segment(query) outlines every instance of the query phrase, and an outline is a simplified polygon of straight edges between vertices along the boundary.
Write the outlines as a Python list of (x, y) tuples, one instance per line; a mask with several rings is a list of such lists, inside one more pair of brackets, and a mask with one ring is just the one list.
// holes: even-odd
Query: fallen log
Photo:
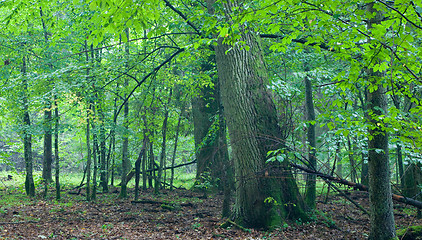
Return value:
[[(290, 163), (291, 166), (295, 168), (299, 169), (308, 173), (313, 174), (324, 179), (326, 179), (330, 181), (339, 183), (345, 185), (350, 186), (356, 189), (363, 191), (369, 191), (369, 189), (367, 186), (357, 183), (352, 182), (345, 179), (340, 178), (336, 177), (316, 171), (300, 165), (292, 163)], [(396, 201), (410, 205), (411, 205), (420, 209), (422, 209), (422, 202), (414, 199), (395, 194), (392, 194), (392, 199)]]

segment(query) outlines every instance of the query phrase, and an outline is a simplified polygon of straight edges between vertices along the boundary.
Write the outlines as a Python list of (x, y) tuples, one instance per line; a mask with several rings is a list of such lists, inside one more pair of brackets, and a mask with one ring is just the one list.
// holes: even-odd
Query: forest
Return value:
[(2, 0), (0, 8), (0, 239), (372, 239), (422, 239), (422, 0), (348, 0), (80, 0)]

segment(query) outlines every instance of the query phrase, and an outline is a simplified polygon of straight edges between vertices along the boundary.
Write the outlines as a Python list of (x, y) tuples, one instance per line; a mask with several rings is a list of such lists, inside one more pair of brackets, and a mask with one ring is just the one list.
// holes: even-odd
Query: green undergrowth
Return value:
[(410, 227), (402, 229), (399, 229), (397, 232), (397, 237), (402, 240), (422, 240), (422, 226), (410, 226)]

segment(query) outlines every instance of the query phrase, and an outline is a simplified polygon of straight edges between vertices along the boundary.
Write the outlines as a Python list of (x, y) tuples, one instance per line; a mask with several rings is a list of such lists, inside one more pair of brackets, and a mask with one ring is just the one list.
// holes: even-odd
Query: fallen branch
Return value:
[(232, 225), (245, 232), (250, 232), (250, 229), (245, 228), (240, 225), (229, 219), (227, 219), (227, 220), (218, 226), (221, 228), (227, 228), (231, 225)]
[[(290, 163), (291, 166), (295, 168), (299, 169), (308, 173), (313, 174), (324, 179), (326, 179), (330, 181), (339, 183), (345, 185), (350, 186), (356, 189), (363, 191), (369, 191), (369, 189), (367, 186), (357, 183), (351, 182), (345, 179), (343, 179), (326, 174), (316, 171), (300, 165), (292, 163)], [(392, 194), (392, 199), (396, 201), (410, 205), (411, 205), (420, 209), (422, 209), (422, 202), (414, 199), (402, 196), (396, 194)]]

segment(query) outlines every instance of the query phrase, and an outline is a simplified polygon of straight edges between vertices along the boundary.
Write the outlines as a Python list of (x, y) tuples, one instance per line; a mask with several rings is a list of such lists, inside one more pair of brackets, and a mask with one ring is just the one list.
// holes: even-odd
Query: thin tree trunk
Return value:
[(168, 108), (172, 97), (172, 89), (170, 89), (167, 104), (165, 108), (164, 118), (162, 128), (162, 141), (160, 159), (158, 172), (157, 179), (157, 183), (159, 183), (155, 185), (155, 193), (159, 193), (159, 189), (164, 188), (162, 187), (166, 185), (161, 185), (162, 180), (164, 182), (165, 182), (165, 178), (164, 181), (162, 179), (163, 170), (165, 166), (166, 150), (166, 146), (167, 126), (169, 112)]
[[(151, 169), (155, 169), (155, 162), (154, 149), (153, 151), (154, 146), (153, 142), (150, 141), (149, 148), (149, 168)], [(156, 179), (155, 176), (156, 171), (154, 170), (151, 174), (151, 175), (148, 180), (149, 186), (151, 189), (153, 186), (153, 180)], [(153, 137), (155, 136), (151, 135), (151, 139), (153, 139)], [(155, 184), (157, 184), (156, 180), (154, 183)], [(150, 133), (153, 134), (153, 132)]]
[[(92, 153), (93, 159), (93, 164), (94, 162), (93, 170), (92, 193), (91, 200), (96, 200), (97, 188), (97, 181), (98, 161), (98, 147), (97, 128), (93, 120), (91, 124), (92, 125), (93, 145), (93, 155)], [(93, 117), (94, 119), (96, 114), (95, 110), (95, 106), (92, 107), (93, 113)]]
[(144, 139), (141, 151), (140, 152), (137, 160), (135, 163), (135, 201), (138, 200), (139, 194), (139, 190), (140, 172), (140, 168), (141, 162), (145, 161), (142, 159), (145, 157), (146, 143), (147, 145), (145, 136), (144, 134)]
[(60, 200), (61, 196), (60, 191), (60, 167), (59, 148), (59, 114), (57, 101), (57, 97), (55, 97), (54, 106), (55, 104), (55, 126), (54, 131), (55, 129), (54, 135), (54, 139), (55, 139), (54, 143), (55, 155), (55, 172), (56, 190), (56, 200)]
[[(92, 108), (92, 104), (90, 100), (88, 102), (88, 106), (86, 118), (87, 122), (86, 127), (86, 134), (87, 154), (86, 177), (87, 178), (86, 183), (86, 200), (89, 201), (91, 200), (91, 183), (90, 185), (91, 177), (91, 164), (92, 158), (90, 140), (90, 126), (91, 128), (90, 121)], [(89, 61), (89, 55), (87, 50), (85, 54), (87, 64)], [(87, 41), (85, 39), (84, 45), (86, 51), (88, 48)], [(89, 76), (90, 69), (88, 67), (86, 71), (87, 76)], [(92, 51), (93, 47), (91, 44), (91, 49)]]
[(99, 151), (100, 173), (100, 184), (102, 187), (102, 192), (107, 194), (108, 190), (108, 176), (106, 157), (106, 152), (105, 131), (105, 119), (103, 111), (103, 105), (102, 101), (98, 101), (98, 113), (100, 122), (99, 131)]
[(397, 149), (396, 147), (397, 155), (397, 162), (399, 173), (399, 182), (402, 189), (404, 187), (403, 180), (402, 180), (404, 175), (403, 162), (403, 157), (402, 148), (400, 143), (397, 143)]
[(366, 154), (362, 152), (362, 158), (361, 169), (362, 167), (361, 174), (361, 184), (365, 185), (369, 185), (368, 165), (367, 158), (368, 158), (367, 154)]
[(229, 157), (226, 134), (226, 120), (225, 122), (223, 107), (219, 99), (219, 122), (218, 153), (218, 158), (223, 170), (221, 175), (222, 179), (223, 196), (222, 217), (229, 217), (231, 214), (232, 189), (234, 189), (234, 178), (233, 161)]
[(24, 153), (25, 165), (26, 171), (25, 188), (27, 196), (35, 197), (35, 186), (33, 176), (33, 168), (32, 145), (32, 136), (30, 132), (31, 123), (29, 114), (28, 93), (28, 85), (26, 73), (27, 72), (26, 57), (22, 57), (22, 67), (21, 72), (23, 76), (22, 80), (23, 90), (22, 96), (23, 102), (23, 133)]
[[(44, 112), (44, 138), (43, 167), (42, 176), (44, 180), (45, 187), (44, 198), (47, 194), (48, 183), (52, 183), (52, 113), (51, 108), (52, 110), (52, 105), (50, 99), (46, 99), (46, 104)], [(48, 34), (46, 24), (45, 24), (43, 12), (41, 7), (39, 7), (40, 11), (40, 16), (44, 34), (45, 44), (48, 44)], [(48, 80), (48, 85), (50, 85), (50, 80)], [(50, 69), (52, 67), (50, 63), (49, 65)], [(49, 86), (46, 87), (50, 88)]]
[(354, 153), (356, 149), (354, 142), (351, 140), (350, 136), (351, 132), (347, 137), (348, 151), (349, 160), (351, 171), (350, 176), (351, 174), (351, 181), (353, 182), (357, 182), (357, 175), (356, 166), (355, 155)]
[[(339, 161), (340, 146), (340, 142), (338, 141), (337, 140), (335, 156), (334, 158), (333, 167), (332, 167), (330, 175), (332, 175), (333, 177), (336, 168), (337, 162), (338, 161)], [(331, 188), (331, 186), (329, 183), (327, 187), (327, 192), (326, 197), (324, 203), (326, 204), (328, 201)]]
[(144, 127), (145, 125), (144, 134), (144, 139), (146, 146), (145, 146), (146, 148), (144, 152), (144, 156), (142, 159), (142, 164), (141, 162), (142, 168), (143, 191), (147, 190), (147, 177), (146, 173), (147, 157), (147, 149), (150, 144), (149, 139), (147, 135), (148, 131), (147, 126), (146, 114), (143, 115)]
[[(304, 80), (305, 82), (305, 91), (306, 113), (306, 120), (308, 123), (307, 131), (308, 151), (308, 156), (310, 167), (317, 170), (316, 151), (315, 121), (315, 116), (313, 100), (312, 91), (312, 85), (307, 75)], [(310, 209), (315, 209), (316, 205), (316, 175), (306, 175), (306, 184), (305, 199), (307, 204)]]
[[(121, 191), (119, 197), (122, 198), (126, 198), (127, 196), (127, 182), (126, 176), (130, 169), (130, 163), (128, 151), (128, 145), (129, 141), (127, 132), (129, 127), (129, 100), (125, 102), (124, 107), (124, 121), (123, 125), (125, 129), (125, 132), (123, 137), (122, 152), (122, 165), (121, 186)], [(129, 81), (127, 77), (126, 76), (124, 83), (124, 89), (125, 89), (129, 86)], [(129, 39), (129, 29), (125, 29), (126, 34), (128, 41)], [(127, 45), (125, 46), (126, 54), (129, 55), (129, 49)], [(125, 100), (127, 95), (127, 94), (125, 92), (124, 97)]]
[(87, 154), (86, 176), (87, 180), (86, 181), (86, 200), (89, 201), (91, 200), (91, 187), (90, 183), (91, 179), (91, 163), (92, 159), (90, 141), (90, 126), (91, 108), (91, 104), (89, 104), (89, 108), (87, 110), (87, 115), (86, 134)]
[(171, 162), (171, 167), (172, 167), (171, 171), (170, 182), (170, 190), (173, 190), (174, 186), (173, 187), (174, 177), (174, 167), (176, 155), (177, 145), (178, 144), (179, 132), (182, 118), (184, 111), (184, 104), (181, 109), (181, 112), (179, 116), (177, 125), (176, 130), (174, 146), (173, 151)]
[[(115, 147), (115, 140), (117, 120), (116, 116), (117, 112), (117, 96), (114, 101), (113, 121), (113, 125), (110, 131), (110, 140), (107, 157), (107, 172), (108, 172), (107, 176), (111, 176), (111, 186), (115, 185), (114, 184), (114, 167), (115, 151), (114, 153)], [(120, 88), (119, 87), (119, 84), (117, 84), (116, 89)], [(107, 179), (107, 182), (109, 182), (109, 179)]]

